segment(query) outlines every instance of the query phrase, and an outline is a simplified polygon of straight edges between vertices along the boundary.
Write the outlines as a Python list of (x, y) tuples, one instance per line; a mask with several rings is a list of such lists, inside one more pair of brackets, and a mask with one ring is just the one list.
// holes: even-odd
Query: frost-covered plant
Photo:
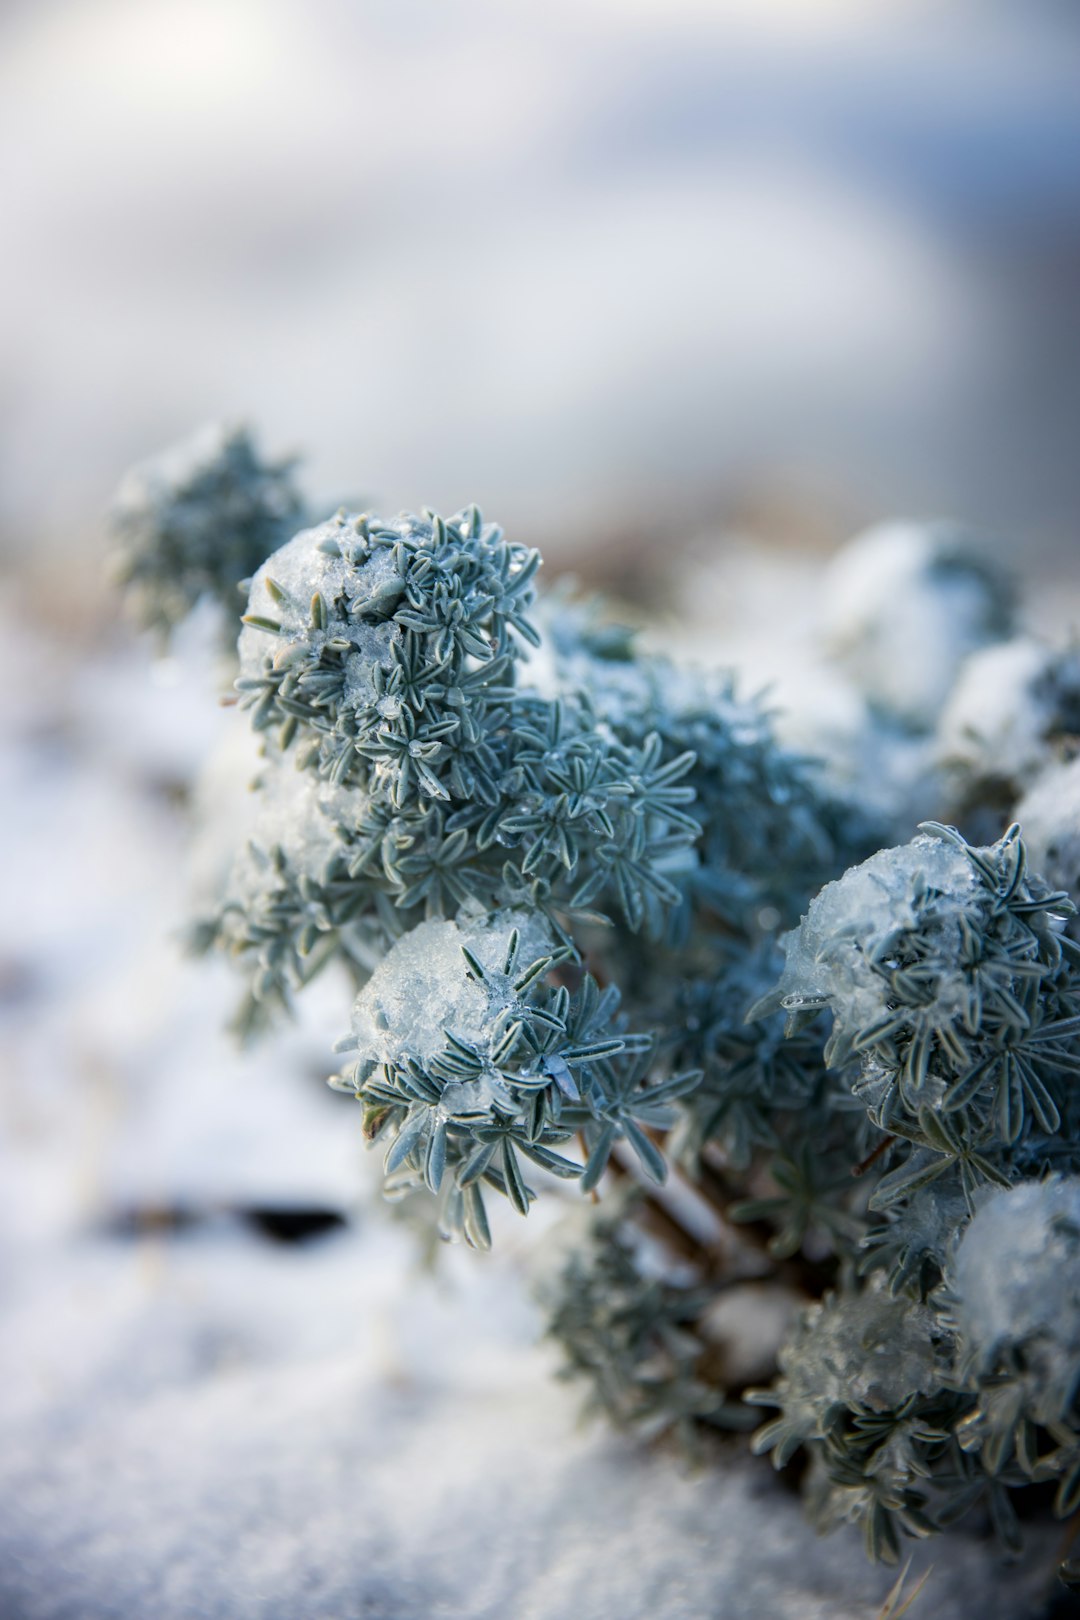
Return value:
[(223, 609), (230, 636), (240, 604), (239, 587), (295, 529), (302, 519), (302, 503), (292, 478), (294, 458), (261, 461), (247, 428), (214, 426), (158, 457), (132, 467), (119, 487), (109, 518), (115, 545), (113, 567), (134, 621), (166, 638), (202, 598), (212, 599)]
[(992, 847), (972, 848), (950, 829), (932, 826), (909, 846), (881, 853), (824, 889), (787, 943), (787, 966), (774, 996), (797, 1023), (828, 1007), (833, 1020), (824, 1058), (846, 1081), (879, 1138), (857, 1269), (865, 1279), (809, 1310), (781, 1357), (782, 1375), (774, 1390), (758, 1395), (781, 1410), (754, 1442), (782, 1463), (799, 1444), (813, 1451), (816, 1509), (823, 1521), (859, 1518), (873, 1552), (895, 1554), (899, 1529), (926, 1534), (985, 1494), (1002, 1532), (1015, 1536), (1009, 1490), (1034, 1481), (1059, 1480), (1057, 1510), (1071, 1513), (1080, 1494), (1080, 1410), (1073, 1404), (1080, 1352), (1073, 1297), (1080, 1279), (1069, 1223), (1080, 1185), (1080, 1112), (1075, 1095), (1080, 1066), (1080, 952), (1064, 930), (1073, 903), (1029, 872), (1016, 826)]
[[(724, 678), (682, 670), (558, 591), (536, 600), (538, 558), (469, 508), (453, 517), (339, 513), (277, 545), (255, 570), (239, 640), (238, 700), (263, 744), (252, 819), (217, 906), (197, 927), (198, 944), (227, 951), (247, 979), (243, 1027), (262, 1026), (331, 961), (345, 967), (353, 989), (336, 1088), (360, 1101), (364, 1133), (382, 1149), (386, 1192), (428, 1205), (442, 1235), (486, 1248), (494, 1199), (527, 1214), (537, 1194), (565, 1185), (599, 1197), (578, 1207), (563, 1266), (545, 1284), (553, 1328), (568, 1363), (614, 1420), (698, 1444), (708, 1430), (752, 1427), (755, 1402), (777, 1408), (754, 1442), (780, 1465), (806, 1454), (808, 1499), (819, 1524), (858, 1521), (874, 1556), (895, 1558), (901, 1534), (927, 1535), (982, 1501), (1006, 1538), (1015, 1539), (1014, 1491), (1052, 1481), (1062, 1514), (1080, 1500), (1080, 1101), (1080, 951), (1070, 931), (1073, 902), (1030, 869), (1017, 826), (985, 845), (932, 821), (910, 843), (889, 848), (874, 818), (821, 785), (829, 777), (776, 742), (768, 713)], [(938, 535), (916, 549), (913, 591), (964, 605), (962, 649), (936, 665), (961, 679), (1009, 617), (980, 570)], [(755, 1355), (777, 1379), (758, 1390), (718, 1327), (723, 1305), (769, 1290), (773, 1336)], [(882, 724), (916, 724), (899, 693)]]
[(240, 641), (239, 699), (266, 740), (261, 809), (218, 912), (201, 929), (201, 943), (223, 945), (249, 969), (248, 1020), (282, 1003), (334, 955), (348, 961), (359, 990), (347, 1046), (357, 1054), (334, 1083), (362, 1100), (366, 1134), (385, 1143), (389, 1191), (425, 1184), (439, 1199), (442, 1230), (487, 1245), (484, 1192), (502, 1194), (524, 1213), (534, 1195), (524, 1176), (527, 1164), (595, 1188), (618, 1143), (627, 1143), (644, 1174), (659, 1182), (666, 1171), (656, 1137), (676, 1121), (672, 1105), (700, 1083), (690, 1053), (662, 1051), (681, 995), (704, 991), (719, 971), (746, 974), (730, 941), (758, 942), (805, 887), (828, 870), (841, 813), (816, 797), (806, 767), (777, 748), (759, 706), (737, 700), (728, 682), (689, 678), (566, 607), (558, 613), (547, 658), (532, 610), (538, 554), (512, 544), (473, 508), (453, 518), (338, 516), (291, 539), (255, 573)]

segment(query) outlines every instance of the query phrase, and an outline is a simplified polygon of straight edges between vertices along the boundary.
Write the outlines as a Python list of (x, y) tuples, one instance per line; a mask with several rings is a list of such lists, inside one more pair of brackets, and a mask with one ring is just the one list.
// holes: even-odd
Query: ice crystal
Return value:
[(858, 1295), (824, 1300), (805, 1309), (779, 1356), (781, 1376), (774, 1393), (783, 1409), (783, 1419), (761, 1431), (754, 1441), (758, 1451), (776, 1446), (779, 1461), (784, 1461), (798, 1443), (826, 1437), (840, 1412), (885, 1413), (902, 1407), (913, 1395), (931, 1393), (940, 1387), (942, 1368), (935, 1319), (930, 1309), (904, 1298), (895, 1299), (873, 1287)]
[[(446, 1048), (448, 1033), (479, 1048), (490, 1061), (499, 1015), (514, 1003), (513, 978), (505, 971), (510, 935), (517, 930), (519, 959), (526, 965), (553, 953), (553, 938), (535, 913), (507, 911), (470, 920), (431, 920), (421, 923), (392, 946), (353, 1005), (352, 1029), (359, 1051), (377, 1063), (399, 1063), (411, 1058), (424, 1064)], [(471, 968), (466, 952), (484, 970), (482, 979)]]

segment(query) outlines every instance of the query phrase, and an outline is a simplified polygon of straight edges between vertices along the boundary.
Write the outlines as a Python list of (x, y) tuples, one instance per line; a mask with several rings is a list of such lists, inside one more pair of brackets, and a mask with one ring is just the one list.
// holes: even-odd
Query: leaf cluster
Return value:
[(130, 470), (118, 490), (109, 515), (115, 579), (124, 589), (127, 607), (136, 624), (166, 640), (200, 600), (209, 599), (218, 604), (230, 632), (238, 611), (240, 586), (295, 529), (302, 519), (302, 500), (293, 479), (294, 458), (263, 461), (245, 426), (207, 429), (190, 442)]
[[(526, 1215), (540, 1191), (572, 1186), (600, 1200), (548, 1295), (553, 1333), (596, 1404), (617, 1422), (681, 1437), (754, 1421), (709, 1337), (709, 1311), (732, 1283), (766, 1284), (803, 1306), (777, 1352), (777, 1379), (751, 1399), (777, 1409), (754, 1443), (780, 1466), (807, 1454), (807, 1500), (818, 1524), (859, 1523), (873, 1557), (896, 1558), (902, 1537), (931, 1534), (981, 1502), (1006, 1541), (1016, 1541), (1015, 1491), (1053, 1483), (1062, 1515), (1079, 1503), (1080, 1220), (1068, 1214), (1080, 1165), (1080, 950), (1070, 930), (1073, 902), (1030, 870), (1018, 827), (985, 847), (934, 821), (910, 844), (887, 849), (873, 816), (827, 789), (815, 764), (778, 744), (768, 710), (725, 677), (691, 675), (563, 592), (537, 599), (538, 557), (469, 507), (453, 517), (340, 513), (291, 537), (301, 510), (286, 465), (264, 466), (241, 433), (161, 477), (137, 479), (118, 509), (124, 574), (143, 621), (168, 630), (202, 594), (228, 602), (238, 580), (253, 575), (239, 640), (239, 703), (263, 744), (254, 815), (217, 908), (194, 929), (195, 943), (231, 954), (248, 981), (241, 1025), (261, 1029), (330, 962), (347, 967), (355, 996), (345, 1065), (331, 1083), (360, 1102), (364, 1135), (381, 1148), (388, 1195), (428, 1199), (441, 1236), (487, 1248), (492, 1195)], [(996, 1220), (1012, 1261), (975, 1263)], [(1048, 1316), (1023, 1288), (1031, 1271), (1060, 1306)]]

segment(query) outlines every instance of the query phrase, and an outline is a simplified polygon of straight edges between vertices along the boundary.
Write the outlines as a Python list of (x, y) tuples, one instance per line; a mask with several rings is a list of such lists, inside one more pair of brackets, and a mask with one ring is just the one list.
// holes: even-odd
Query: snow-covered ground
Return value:
[[(222, 1032), (235, 989), (220, 965), (184, 961), (175, 943), (187, 895), (187, 826), (180, 793), (228, 720), (199, 661), (157, 666), (122, 636), (39, 639), (12, 608), (2, 615), (3, 940), (0, 952), (0, 1609), (3, 1620), (189, 1620), (193, 1617), (579, 1620), (739, 1620), (872, 1620), (893, 1577), (868, 1565), (854, 1534), (819, 1541), (766, 1466), (741, 1455), (698, 1475), (603, 1430), (579, 1427), (577, 1392), (557, 1384), (523, 1274), (540, 1227), (505, 1216), (491, 1257), (449, 1251), (425, 1272), (411, 1233), (379, 1206), (353, 1103), (323, 1085), (342, 1020), (342, 987), (318, 986), (298, 1026), (241, 1055)], [(1039, 1614), (1059, 1537), (1033, 1537), (1024, 1565), (1009, 1572), (973, 1532), (916, 1552), (916, 1570), (935, 1565), (916, 1615), (1012, 1620)], [(305, 1244), (275, 1242), (250, 1212), (301, 1207), (341, 1215), (343, 1223)]]

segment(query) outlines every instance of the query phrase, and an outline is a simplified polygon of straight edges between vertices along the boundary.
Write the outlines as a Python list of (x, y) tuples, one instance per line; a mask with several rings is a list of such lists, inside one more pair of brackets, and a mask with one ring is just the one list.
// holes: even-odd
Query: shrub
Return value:
[[(1080, 1103), (1080, 962), (1070, 897), (1030, 870), (1018, 826), (981, 845), (937, 821), (892, 848), (881, 818), (828, 786), (829, 774), (778, 743), (768, 712), (725, 677), (687, 672), (560, 592), (536, 599), (538, 557), (469, 508), (453, 517), (340, 513), (285, 539), (300, 502), (282, 469), (260, 469), (243, 434), (189, 472), (120, 507), (126, 569), (143, 620), (168, 626), (202, 590), (228, 604), (235, 580), (253, 574), (238, 644), (238, 702), (263, 742), (254, 821), (216, 908), (194, 931), (199, 947), (225, 949), (247, 980), (242, 1027), (260, 1028), (332, 960), (346, 965), (355, 993), (334, 1086), (360, 1101), (365, 1135), (382, 1149), (387, 1193), (427, 1197), (441, 1235), (486, 1248), (492, 1197), (524, 1213), (559, 1181), (591, 1194), (547, 1301), (568, 1365), (613, 1419), (698, 1444), (706, 1430), (753, 1427), (755, 1403), (777, 1409), (752, 1442), (781, 1466), (806, 1455), (806, 1496), (817, 1522), (858, 1521), (873, 1556), (895, 1559), (902, 1534), (927, 1535), (982, 1502), (1007, 1541), (1016, 1542), (1015, 1493), (1050, 1483), (1063, 1516), (1080, 1503)], [(1002, 585), (946, 531), (914, 531), (909, 605), (961, 592), (963, 646), (934, 663), (960, 691), (946, 718), (950, 737), (992, 639), (1010, 630)], [(967, 761), (934, 736), (924, 694), (909, 704), (890, 675), (888, 715), (951, 764), (934, 782), (941, 803), (978, 818), (1003, 789), (979, 745)], [(784, 1304), (787, 1337), (764, 1348), (777, 1377), (753, 1390), (718, 1325), (724, 1298), (767, 1285)], [(999, 656), (995, 714), (1022, 713), (1033, 660)], [(1068, 745), (1061, 701), (1029, 743), (1052, 771)], [(1055, 844), (1051, 794), (1039, 830), (1045, 848)], [(1039, 669), (1072, 667), (1046, 651)]]

